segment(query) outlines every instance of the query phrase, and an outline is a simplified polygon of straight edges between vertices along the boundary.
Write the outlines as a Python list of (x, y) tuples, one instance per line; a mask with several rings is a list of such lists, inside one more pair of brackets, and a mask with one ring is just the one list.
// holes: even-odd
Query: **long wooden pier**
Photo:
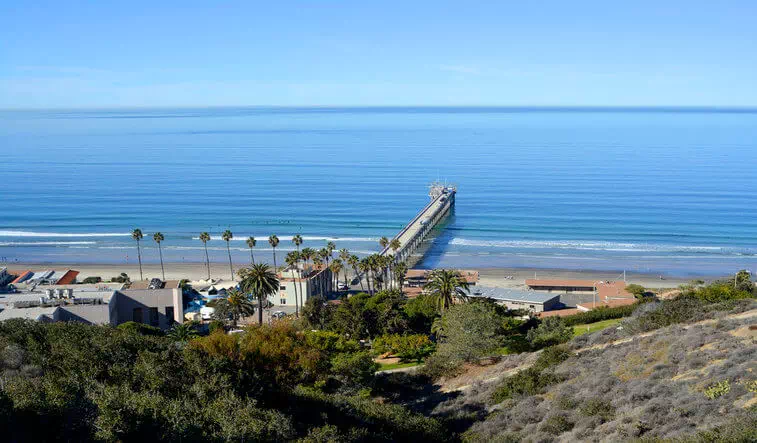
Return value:
[[(381, 251), (381, 255), (388, 255), (393, 254), (396, 261), (408, 261), (414, 252), (416, 252), (433, 228), (437, 226), (449, 213), (454, 206), (456, 193), (456, 187), (438, 183), (432, 183), (429, 193), (430, 201), (393, 239), (399, 240), (401, 246), (395, 251), (389, 245)], [(412, 262), (407, 264), (412, 266)]]

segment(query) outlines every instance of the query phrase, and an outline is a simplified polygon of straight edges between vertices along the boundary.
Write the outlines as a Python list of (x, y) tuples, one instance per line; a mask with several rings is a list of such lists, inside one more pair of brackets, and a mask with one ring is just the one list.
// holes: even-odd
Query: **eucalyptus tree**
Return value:
[(165, 275), (163, 262), (162, 251), (161, 243), (163, 242), (165, 238), (163, 234), (159, 232), (157, 232), (153, 234), (153, 240), (157, 243), (159, 250), (161, 267), (163, 280), (165, 281)]
[(348, 259), (347, 258), (347, 263), (351, 266), (355, 274), (359, 281), (360, 287), (361, 285), (361, 290), (364, 290), (363, 282), (362, 280), (362, 276), (358, 268), (360, 261), (359, 257), (356, 255), (350, 255)]
[(232, 281), (234, 278), (234, 274), (232, 262), (232, 259), (230, 251), (230, 240), (233, 239), (233, 234), (230, 230), (226, 229), (222, 234), (222, 239), (226, 242), (231, 276)]
[(441, 312), (445, 311), (456, 301), (467, 301), (468, 297), (469, 287), (467, 280), (456, 271), (444, 269), (440, 269), (430, 272), (429, 281), (424, 287), (435, 300)]
[(143, 238), (143, 234), (141, 229), (135, 228), (131, 234), (132, 239), (136, 241), (138, 252), (138, 258), (140, 274), (140, 280), (143, 280), (143, 275), (141, 257), (141, 253), (140, 242)]
[(272, 271), (268, 265), (263, 263), (257, 263), (248, 268), (243, 268), (238, 271), (240, 279), (240, 288), (246, 293), (251, 294), (258, 299), (258, 312), (259, 324), (263, 324), (263, 319), (262, 310), (265, 302), (270, 296), (276, 294), (279, 289), (279, 280), (275, 271)]
[(276, 249), (279, 244), (279, 238), (274, 234), (269, 236), (268, 241), (273, 250), (274, 272), (278, 272), (278, 268), (276, 260)]
[(290, 267), (292, 274), (293, 280), (294, 278), (293, 284), (295, 295), (295, 304), (296, 316), (299, 317), (299, 307), (297, 285), (297, 276), (295, 271), (297, 270), (297, 264), (299, 260), (299, 253), (296, 251), (290, 251), (285, 257), (285, 263)]
[(251, 264), (255, 264), (253, 249), (256, 245), (256, 240), (254, 237), (250, 236), (246, 241), (247, 246), (250, 250)]
[(209, 262), (209, 258), (207, 246), (207, 242), (211, 240), (211, 235), (207, 232), (202, 232), (199, 236), (199, 240), (203, 243), (206, 257), (206, 263), (208, 280), (210, 280), (211, 276), (211, 274)]

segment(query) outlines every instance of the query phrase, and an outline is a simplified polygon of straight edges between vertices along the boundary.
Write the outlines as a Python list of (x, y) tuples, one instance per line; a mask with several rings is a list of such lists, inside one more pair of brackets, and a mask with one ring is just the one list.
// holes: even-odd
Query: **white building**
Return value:
[(321, 266), (307, 265), (301, 265), (297, 268), (289, 267), (283, 270), (278, 273), (279, 283), (280, 284), (278, 293), (270, 296), (269, 301), (275, 306), (295, 306), (295, 297), (296, 295), (298, 304), (303, 305), (309, 298), (322, 295), (325, 297), (333, 290), (333, 274), (331, 270), (322, 265)]

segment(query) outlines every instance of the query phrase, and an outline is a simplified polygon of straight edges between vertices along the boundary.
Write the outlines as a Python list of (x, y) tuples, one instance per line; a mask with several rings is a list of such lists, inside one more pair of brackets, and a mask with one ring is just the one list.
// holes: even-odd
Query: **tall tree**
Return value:
[(211, 276), (210, 268), (209, 263), (209, 258), (207, 246), (207, 242), (210, 241), (211, 238), (208, 232), (202, 232), (199, 236), (200, 241), (203, 243), (205, 251), (207, 272), (208, 280), (210, 280)]
[(457, 300), (466, 301), (468, 297), (469, 287), (467, 280), (456, 271), (444, 269), (438, 269), (430, 273), (428, 282), (424, 288), (434, 297), (441, 312), (445, 311)]
[(349, 287), (348, 276), (348, 261), (350, 257), (350, 252), (346, 249), (342, 248), (344, 249), (340, 249), (339, 254), (340, 259), (342, 260), (344, 273), (344, 284)]
[(334, 277), (332, 277), (332, 285), (334, 280), (336, 280), (337, 290), (338, 288), (338, 276), (341, 271), (343, 267), (343, 262), (338, 258), (337, 258), (333, 260), (331, 264), (330, 269)]
[(161, 242), (164, 241), (164, 236), (161, 232), (157, 232), (153, 234), (153, 239), (157, 244), (159, 248), (160, 260), (163, 280), (165, 281), (165, 275), (163, 262), (162, 251)]
[(276, 248), (279, 244), (279, 240), (277, 236), (275, 234), (269, 236), (268, 241), (273, 250), (274, 272), (278, 272), (278, 269), (276, 261)]
[(382, 249), (382, 250), (386, 248), (389, 243), (389, 239), (387, 237), (383, 236), (379, 239), (379, 243)]
[[(300, 246), (303, 242), (303, 238), (300, 234), (296, 234), (298, 235), (293, 236), (292, 241), (295, 245), (297, 254), (296, 256), (297, 260), (295, 262), (295, 266), (297, 267), (301, 258), (300, 251)], [(299, 282), (299, 287), (300, 299), (304, 304), (303, 297), (302, 278)]]
[[(253, 304), (247, 291), (243, 292), (236, 289), (230, 289), (227, 293), (227, 297), (217, 300), (215, 307), (215, 315), (225, 319), (230, 317), (232, 321), (232, 325), (236, 327), (240, 318), (246, 317), (254, 314), (255, 310), (255, 305)], [(260, 310), (262, 317), (262, 311)]]
[(404, 261), (400, 261), (394, 265), (393, 269), (394, 277), (397, 283), (399, 289), (402, 293), (403, 284), (408, 270), (408, 266)]
[(229, 230), (227, 228), (222, 234), (222, 238), (227, 244), (227, 248), (231, 277), (232, 281), (234, 278), (234, 274), (232, 262), (232, 259), (230, 251), (230, 241), (233, 237), (233, 233)]
[(364, 290), (364, 288), (361, 274), (358, 268), (360, 261), (359, 257), (356, 255), (350, 255), (348, 259), (347, 258), (347, 263), (351, 266), (356, 276), (359, 280), (359, 283), (361, 287), (361, 290)]
[(365, 275), (366, 279), (367, 289), (368, 287), (368, 293), (372, 295), (373, 293), (371, 286), (371, 267), (370, 256), (365, 258), (361, 259), (358, 266), (361, 272)]
[(256, 240), (254, 237), (250, 236), (246, 241), (247, 246), (250, 250), (251, 264), (255, 264), (253, 249), (256, 245)]
[(259, 324), (263, 323), (262, 311), (264, 304), (268, 297), (277, 293), (279, 289), (279, 281), (277, 275), (267, 264), (261, 263), (250, 266), (250, 268), (244, 268), (239, 270), (238, 274), (241, 279), (240, 286), (242, 290), (258, 298)]
[(325, 267), (329, 269), (330, 265), (331, 253), (328, 248), (323, 248), (318, 251), (319, 258), (320, 257), (325, 263)]
[(141, 253), (140, 242), (143, 238), (143, 234), (141, 229), (135, 228), (132, 232), (131, 236), (135, 240), (137, 244), (138, 254), (138, 258), (140, 274), (140, 280), (143, 280), (143, 275), (141, 257)]
[[(393, 253), (393, 258), (389, 265), (390, 267), (390, 273), (392, 273), (392, 268), (398, 259), (397, 255), (397, 251), (402, 247), (400, 240), (396, 238), (393, 238), (389, 243), (389, 247), (392, 249)], [(391, 281), (394, 281), (393, 277)]]
[(299, 271), (297, 267), (298, 262), (299, 258), (299, 253), (296, 251), (290, 251), (285, 257), (285, 263), (289, 266), (292, 273), (293, 280), (293, 285), (295, 293), (295, 311), (297, 317), (299, 317), (299, 307), (297, 287), (298, 279), (299, 276), (297, 275)]
[[(319, 269), (323, 265), (323, 261), (322, 260), (318, 254), (317, 254), (313, 257), (312, 262), (313, 260), (313, 265)], [(324, 293), (322, 279), (320, 278), (318, 279), (319, 285), (319, 292), (321, 297), (323, 297), (324, 296), (323, 291)]]

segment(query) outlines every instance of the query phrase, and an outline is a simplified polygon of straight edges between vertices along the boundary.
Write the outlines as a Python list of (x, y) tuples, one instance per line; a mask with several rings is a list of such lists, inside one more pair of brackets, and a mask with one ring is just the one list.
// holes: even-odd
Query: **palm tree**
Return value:
[[(365, 274), (367, 287), (368, 287), (368, 293), (372, 295), (373, 293), (371, 286), (371, 281), (370, 277), (371, 265), (369, 257), (365, 257), (359, 261), (359, 265), (358, 265), (361, 272)], [(361, 283), (361, 289), (362, 287), (362, 281)]]
[(364, 290), (362, 279), (362, 277), (358, 269), (358, 264), (359, 266), (360, 261), (359, 257), (356, 255), (350, 255), (348, 259), (347, 258), (347, 263), (351, 266), (356, 276), (358, 277), (360, 286), (361, 286), (361, 290)]
[(143, 238), (143, 234), (141, 230), (137, 228), (132, 231), (131, 237), (136, 241), (137, 245), (138, 253), (138, 257), (140, 273), (140, 280), (143, 280), (142, 264), (141, 259), (141, 255), (140, 242)]
[(300, 257), (307, 265), (310, 260), (313, 260), (316, 256), (316, 252), (314, 249), (306, 247), (307, 248), (303, 248), (301, 252)]
[[(220, 299), (216, 302), (215, 308), (218, 313), (224, 317), (231, 316), (233, 326), (236, 327), (239, 319), (248, 316), (253, 315), (255, 311), (255, 305), (250, 299), (249, 292), (242, 292), (236, 289), (230, 289), (227, 293), (227, 297)], [(261, 324), (262, 322), (262, 310), (261, 313)]]
[(398, 250), (399, 250), (401, 246), (401, 243), (399, 239), (395, 238), (389, 242), (389, 246), (393, 251), (396, 256), (397, 249)]
[(164, 241), (164, 236), (161, 232), (156, 232), (153, 236), (153, 240), (158, 244), (159, 250), (161, 267), (163, 280), (165, 281), (165, 275), (163, 262), (162, 251), (161, 242)]
[(431, 271), (429, 280), (424, 288), (435, 298), (440, 311), (444, 311), (450, 307), (456, 300), (466, 301), (468, 297), (469, 287), (467, 280), (456, 271), (444, 269)]
[[(292, 241), (295, 244), (297, 253), (295, 264), (295, 267), (298, 266), (298, 263), (301, 258), (299, 246), (303, 243), (303, 239), (301, 235), (297, 234), (297, 235), (293, 236)], [(299, 284), (300, 299), (304, 306), (303, 296), (302, 279), (300, 279)]]
[(256, 245), (256, 240), (254, 237), (250, 236), (246, 241), (246, 243), (250, 250), (251, 262), (251, 264), (255, 264), (254, 256), (253, 253), (253, 249)]
[(344, 281), (345, 285), (349, 286), (348, 279), (347, 270), (348, 272), (348, 261), (350, 257), (350, 254), (348, 250), (343, 248), (339, 252), (339, 256), (342, 261), (344, 265), (343, 267), (344, 271)]
[(279, 241), (278, 237), (274, 234), (269, 236), (268, 241), (271, 246), (273, 249), (274, 273), (278, 271), (278, 269), (276, 261), (276, 247), (278, 246), (279, 242)]
[(382, 250), (386, 248), (389, 243), (389, 241), (387, 237), (383, 236), (379, 239), (379, 243), (382, 249)]
[(299, 253), (296, 251), (291, 251), (286, 255), (285, 260), (286, 264), (290, 267), (292, 273), (294, 290), (295, 292), (295, 304), (296, 316), (299, 316), (298, 298), (297, 287), (297, 276), (295, 272), (297, 268), (297, 264), (299, 260)]
[(259, 318), (259, 324), (263, 323), (262, 310), (264, 302), (270, 296), (276, 293), (279, 289), (279, 281), (276, 273), (269, 268), (268, 264), (260, 263), (247, 268), (240, 269), (238, 273), (241, 279), (240, 286), (245, 292), (249, 293), (258, 298)]
[(336, 248), (336, 246), (334, 242), (329, 241), (326, 245), (326, 249), (328, 250), (330, 257)]
[(230, 241), (233, 237), (233, 233), (229, 230), (227, 228), (222, 234), (222, 238), (227, 244), (227, 249), (229, 261), (231, 276), (232, 281), (234, 278), (234, 274), (231, 255), (230, 250)]
[(339, 260), (338, 258), (333, 260), (331, 264), (330, 269), (334, 276), (335, 276), (337, 288), (338, 288), (338, 276), (343, 267), (343, 263), (340, 258)]
[(404, 280), (408, 270), (408, 265), (404, 262), (399, 262), (395, 264), (393, 269), (394, 277), (399, 287), (400, 293), (402, 291)]
[(392, 272), (391, 267), (393, 266), (397, 259), (397, 252), (401, 247), (401, 243), (399, 239), (395, 238), (389, 242), (389, 247), (392, 249), (393, 253), (393, 259), (391, 263), (390, 264), (390, 273)]
[(209, 258), (207, 246), (207, 242), (211, 240), (211, 238), (208, 232), (202, 232), (199, 237), (200, 241), (203, 243), (205, 251), (206, 259), (207, 272), (208, 276), (208, 280), (210, 280), (211, 276), (209, 262)]
[(198, 334), (194, 327), (191, 323), (186, 323), (182, 324), (175, 324), (167, 334), (168, 337), (174, 341), (185, 343), (198, 336)]
[[(320, 257), (320, 256), (317, 255), (312, 258), (313, 264), (316, 267), (320, 268), (320, 267), (323, 263), (323, 262)], [(319, 283), (319, 292), (321, 297), (323, 297), (323, 288), (322, 279), (318, 279)], [(314, 249), (313, 252), (315, 252)]]

